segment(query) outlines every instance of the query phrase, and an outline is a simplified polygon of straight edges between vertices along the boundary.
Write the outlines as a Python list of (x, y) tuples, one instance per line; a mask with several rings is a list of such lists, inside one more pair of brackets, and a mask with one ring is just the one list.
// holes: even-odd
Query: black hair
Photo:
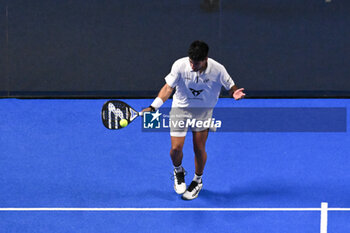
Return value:
[(194, 61), (203, 61), (207, 56), (208, 58), (209, 46), (204, 42), (199, 40), (195, 40), (197, 41), (192, 42), (189, 48), (188, 53), (189, 58)]

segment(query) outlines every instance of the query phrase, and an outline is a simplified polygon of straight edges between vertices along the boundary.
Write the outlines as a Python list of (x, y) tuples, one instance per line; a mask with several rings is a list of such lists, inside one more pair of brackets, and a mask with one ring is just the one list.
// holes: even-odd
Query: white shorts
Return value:
[(176, 137), (185, 137), (187, 133), (188, 128), (195, 132), (199, 132), (207, 129), (212, 128), (211, 121), (212, 120), (213, 108), (172, 108), (169, 114), (170, 114), (169, 124), (170, 126), (170, 135)]

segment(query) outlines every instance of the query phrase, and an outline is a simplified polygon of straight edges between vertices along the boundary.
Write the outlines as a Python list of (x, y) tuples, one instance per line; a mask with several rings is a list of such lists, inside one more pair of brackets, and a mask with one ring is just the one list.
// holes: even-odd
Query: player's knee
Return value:
[(181, 154), (182, 150), (182, 146), (178, 145), (174, 145), (176, 146), (172, 146), (171, 149), (170, 153), (173, 154), (177, 154), (175, 155), (180, 154)]

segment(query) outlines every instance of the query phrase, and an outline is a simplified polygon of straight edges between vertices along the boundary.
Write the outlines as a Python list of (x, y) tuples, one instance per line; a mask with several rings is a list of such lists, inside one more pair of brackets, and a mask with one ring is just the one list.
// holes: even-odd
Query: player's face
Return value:
[(207, 58), (201, 61), (195, 61), (191, 59), (189, 59), (191, 67), (193, 71), (204, 71), (207, 65)]

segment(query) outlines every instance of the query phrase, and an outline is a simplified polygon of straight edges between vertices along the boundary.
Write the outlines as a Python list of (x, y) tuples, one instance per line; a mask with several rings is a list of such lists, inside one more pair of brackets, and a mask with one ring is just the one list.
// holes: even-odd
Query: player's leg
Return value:
[(170, 154), (174, 167), (178, 167), (182, 164), (183, 154), (183, 148), (185, 140), (185, 137), (179, 137), (171, 136), (171, 147)]
[(174, 166), (174, 188), (175, 192), (179, 194), (183, 194), (186, 190), (186, 185), (184, 177), (185, 175), (185, 171), (183, 167), (182, 168), (183, 148), (185, 140), (185, 136), (181, 136), (177, 137), (175, 136), (171, 136), (171, 145), (170, 156), (172, 160), (172, 162)]
[(187, 189), (185, 193), (183, 195), (183, 199), (190, 200), (196, 198), (201, 190), (203, 185), (202, 181), (202, 177), (204, 169), (207, 159), (207, 154), (205, 148), (206, 142), (208, 137), (209, 129), (204, 130), (196, 132), (197, 131), (193, 131), (193, 142), (195, 157), (195, 174), (193, 179), (190, 185)]
[[(184, 175), (185, 177), (185, 170), (182, 166), (183, 152), (183, 148), (185, 140), (185, 137), (187, 133), (187, 127), (180, 127), (179, 124), (170, 124), (171, 147), (170, 154), (171, 159), (174, 166), (174, 190), (179, 194), (183, 194), (186, 190), (186, 185)], [(175, 122), (186, 121), (186, 118), (184, 116), (184, 110), (179, 108), (172, 108), (170, 112), (170, 121)]]
[(207, 154), (205, 148), (206, 143), (208, 136), (209, 129), (206, 130), (198, 132), (193, 132), (193, 144), (195, 156), (195, 174), (198, 176), (202, 176), (207, 159)]

